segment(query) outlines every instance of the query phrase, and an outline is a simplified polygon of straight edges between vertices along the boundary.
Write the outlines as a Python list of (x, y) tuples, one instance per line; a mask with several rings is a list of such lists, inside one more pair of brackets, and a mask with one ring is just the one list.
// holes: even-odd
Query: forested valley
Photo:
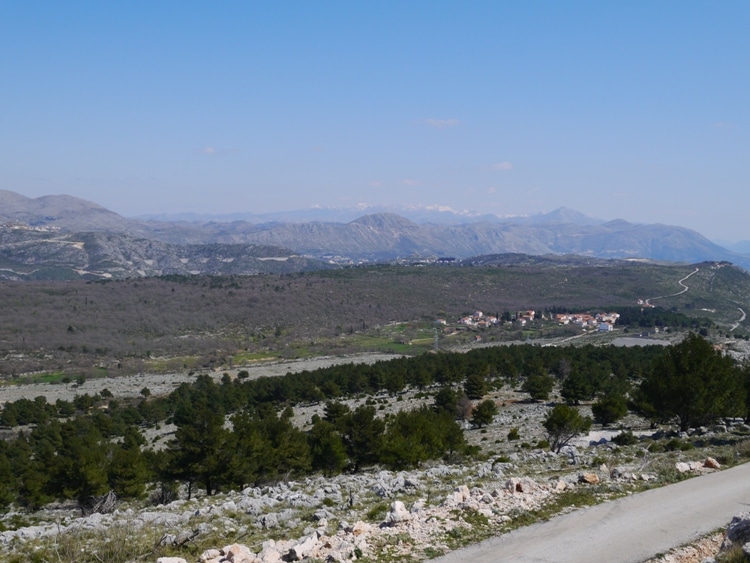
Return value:
[[(477, 310), (503, 315), (531, 309), (541, 312), (615, 310), (625, 317), (622, 324), (636, 328), (654, 326), (696, 329), (713, 326), (730, 326), (740, 317), (737, 308), (747, 302), (750, 295), (750, 275), (736, 267), (702, 264), (691, 278), (691, 291), (658, 303), (656, 311), (637, 307), (637, 299), (674, 293), (681, 287), (675, 282), (697, 268), (691, 266), (648, 264), (614, 261), (537, 263), (529, 258), (517, 264), (494, 266), (373, 266), (297, 274), (223, 277), (186, 276), (89, 282), (0, 282), (0, 355), (3, 378), (17, 378), (37, 372), (72, 378), (215, 368), (236, 365), (257, 357), (285, 359), (376, 350), (412, 354), (407, 345), (416, 338), (409, 333), (432, 327), (438, 317), (450, 323)], [(510, 323), (481, 334), (484, 340), (511, 341), (577, 334), (573, 328), (536, 323), (524, 329)], [(450, 345), (470, 341), (472, 334), (452, 334)], [(738, 324), (732, 335), (746, 338), (750, 333)], [(410, 324), (406, 334), (394, 334), (396, 324)]]

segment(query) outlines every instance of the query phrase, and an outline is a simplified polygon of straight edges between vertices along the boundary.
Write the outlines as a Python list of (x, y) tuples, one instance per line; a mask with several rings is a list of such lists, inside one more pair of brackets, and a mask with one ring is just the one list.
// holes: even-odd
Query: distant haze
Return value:
[(68, 194), (96, 202), (123, 215), (264, 213), (324, 207), (350, 209), (360, 204), (436, 206), (497, 216), (534, 215), (566, 206), (598, 219), (676, 225), (693, 229), (712, 239), (733, 242), (750, 239), (745, 214), (749, 208), (750, 92), (750, 3), (733, 0), (720, 3), (649, 2), (605, 3), (575, 1), (543, 4), (478, 1), (386, 2), (370, 3), (137, 2), (113, 3), (5, 2), (0, 16), (0, 188), (30, 196)]

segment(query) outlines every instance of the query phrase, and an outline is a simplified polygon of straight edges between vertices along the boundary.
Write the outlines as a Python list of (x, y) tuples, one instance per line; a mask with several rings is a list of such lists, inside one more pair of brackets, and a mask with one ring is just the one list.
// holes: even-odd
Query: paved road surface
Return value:
[(671, 548), (688, 543), (718, 528), (726, 526), (735, 514), (750, 510), (750, 462), (734, 468), (695, 478), (570, 513), (543, 523), (523, 528), (452, 553), (434, 560), (441, 563), (469, 562), (474, 563), (506, 562), (529, 563), (566, 563), (641, 562)]

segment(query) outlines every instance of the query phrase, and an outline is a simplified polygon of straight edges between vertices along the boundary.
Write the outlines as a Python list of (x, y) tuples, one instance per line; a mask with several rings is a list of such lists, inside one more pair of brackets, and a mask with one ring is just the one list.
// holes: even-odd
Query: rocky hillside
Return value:
[(112, 232), (87, 232), (73, 233), (43, 228), (31, 228), (16, 225), (0, 227), (0, 279), (13, 280), (100, 279), (170, 275), (207, 274), (246, 275), (264, 273), (285, 273), (324, 269), (330, 266), (318, 260), (301, 256), (288, 249), (250, 244), (226, 244), (178, 245)]
[[(630, 416), (624, 424), (641, 437), (634, 443), (617, 445), (610, 440), (620, 429), (599, 429), (555, 454), (537, 443), (545, 437), (541, 423), (550, 406), (518, 401), (515, 394), (506, 390), (494, 395), (502, 410), (485, 429), (466, 429), (469, 440), (489, 450), (486, 459), (453, 464), (431, 463), (417, 469), (396, 472), (377, 469), (355, 474), (319, 475), (209, 496), (183, 497), (164, 504), (141, 502), (117, 504), (83, 517), (74, 504), (54, 504), (34, 513), (10, 512), (0, 518), (0, 558), (19, 563), (30, 554), (54, 554), (55, 561), (132, 561), (172, 563), (277, 563), (281, 561), (373, 561), (424, 560), (559, 513), (717, 470), (716, 459), (736, 461), (748, 456), (747, 427), (738, 419), (732, 425), (698, 429), (691, 436), (662, 431), (654, 434), (643, 421)], [(417, 395), (410, 393), (402, 401), (384, 396), (376, 400), (387, 403), (387, 411), (414, 404)], [(301, 409), (295, 419), (302, 425), (323, 406)], [(509, 440), (508, 433), (513, 428), (520, 432), (521, 440)], [(695, 445), (675, 450), (674, 443)]]
[[(419, 223), (392, 212), (371, 213), (346, 221), (351, 214), (317, 214), (330, 220), (302, 220), (315, 215), (289, 213), (276, 216), (251, 216), (255, 222), (244, 220), (148, 220), (142, 221), (124, 218), (93, 203), (68, 196), (50, 196), (32, 199), (7, 191), (0, 191), (0, 222), (15, 223), (67, 233), (100, 232), (154, 241), (153, 253), (161, 248), (156, 242), (182, 246), (211, 244), (271, 246), (289, 249), (294, 253), (343, 262), (378, 261), (409, 257), (445, 257), (464, 258), (486, 254), (521, 253), (534, 255), (569, 254), (605, 258), (638, 258), (691, 263), (705, 261), (729, 261), (746, 269), (750, 268), (750, 257), (718, 246), (696, 232), (685, 228), (663, 225), (639, 225), (620, 220), (603, 223), (564, 207), (545, 215), (504, 219), (492, 216), (469, 217), (435, 211), (430, 214), (411, 214)], [(150, 272), (150, 268), (117, 263), (133, 276), (140, 270)], [(170, 258), (153, 255), (146, 259), (169, 264)], [(13, 247), (7, 247), (4, 254), (10, 262), (14, 262)], [(46, 253), (37, 246), (32, 252)], [(246, 272), (240, 268), (235, 273)]]

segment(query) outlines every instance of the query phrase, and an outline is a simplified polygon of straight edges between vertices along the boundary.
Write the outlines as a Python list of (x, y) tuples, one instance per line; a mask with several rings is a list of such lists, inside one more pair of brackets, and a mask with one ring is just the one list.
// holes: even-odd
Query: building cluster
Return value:
[(583, 329), (596, 329), (602, 332), (608, 332), (612, 330), (620, 315), (617, 313), (599, 313), (594, 315), (583, 313), (566, 313), (564, 314), (555, 314), (555, 320), (560, 324), (565, 325), (572, 324), (580, 327)]
[(501, 320), (496, 316), (490, 315), (486, 315), (481, 311), (475, 311), (472, 315), (463, 317), (458, 320), (458, 324), (480, 328), (487, 328), (501, 323)]
[[(550, 319), (543, 314), (539, 315), (533, 310), (517, 311), (512, 317), (512, 322), (516, 323), (521, 326), (525, 326), (536, 319), (547, 320), (552, 320), (562, 325), (575, 325), (585, 330), (594, 329), (604, 332), (611, 331), (619, 318), (619, 313), (599, 313), (594, 315), (586, 313), (570, 313), (556, 314)], [(471, 315), (460, 318), (457, 323), (461, 325), (478, 328), (486, 328), (503, 323), (503, 318), (493, 315), (487, 315), (480, 311), (476, 311)], [(439, 319), (438, 323), (447, 324), (444, 319)]]
[(60, 230), (60, 228), (55, 226), (32, 226), (22, 222), (18, 221), (11, 221), (0, 224), (0, 228), (6, 229), (17, 230), (33, 231), (40, 232), (55, 232)]

